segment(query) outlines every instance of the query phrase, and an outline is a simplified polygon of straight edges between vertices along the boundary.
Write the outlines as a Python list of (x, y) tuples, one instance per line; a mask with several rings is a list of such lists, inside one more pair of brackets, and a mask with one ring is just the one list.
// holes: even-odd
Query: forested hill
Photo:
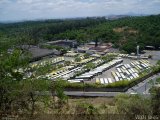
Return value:
[[(37, 44), (41, 42), (46, 42), (44, 41), (52, 40), (52, 37), (55, 34), (59, 34), (68, 30), (76, 30), (87, 27), (92, 26), (93, 26), (106, 22), (106, 19), (102, 17), (103, 18), (96, 18), (76, 19), (57, 20), (51, 20), (35, 21), (31, 21), (15, 23), (1, 24), (0, 25), (0, 41), (1, 47), (0, 45), (0, 50), (2, 50), (9, 47), (14, 44)], [(49, 37), (50, 35), (51, 37)]]
[[(157, 49), (160, 45), (160, 15), (151, 15), (153, 16), (139, 17), (129, 17), (121, 19), (115, 20), (107, 20), (104, 18), (90, 18), (75, 20), (56, 20), (36, 21), (22, 22), (18, 23), (6, 24), (0, 24), (0, 39), (1, 45), (9, 46), (15, 44), (37, 44), (41, 42), (49, 41), (59, 39), (75, 39), (80, 43), (81, 43), (97, 39), (100, 41), (111, 42), (115, 44), (115, 47), (119, 47), (123, 50), (127, 51), (129, 53), (135, 51), (135, 47), (137, 44), (140, 45), (142, 51), (142, 48), (143, 50), (145, 45), (152, 45), (156, 47)], [(4, 47), (0, 47), (0, 49), (4, 49)]]

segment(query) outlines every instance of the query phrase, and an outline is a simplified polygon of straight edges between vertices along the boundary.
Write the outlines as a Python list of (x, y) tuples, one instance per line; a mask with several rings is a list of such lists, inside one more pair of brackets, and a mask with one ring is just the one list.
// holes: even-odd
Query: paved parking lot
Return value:
[(155, 60), (153, 61), (160, 60), (160, 51), (156, 51), (152, 50), (154, 51), (146, 50), (145, 49), (145, 54), (143, 55), (149, 56), (147, 55), (152, 55), (152, 59)]
[[(115, 80), (111, 74), (111, 71), (117, 71), (116, 68), (116, 66), (115, 66), (110, 69), (102, 73), (102, 74), (95, 77), (90, 81), (93, 83), (97, 82), (96, 81), (96, 78), (111, 78), (114, 83), (115, 81)], [(137, 60), (127, 59), (128, 58), (123, 58), (123, 63), (121, 64), (129, 64), (134, 61), (138, 61)], [(149, 59), (149, 61), (151, 65), (155, 65), (157, 61), (158, 60), (155, 60)]]
[[(154, 75), (144, 81), (133, 87), (127, 90), (129, 91), (125, 92), (131, 94), (133, 93), (140, 94), (149, 94), (149, 89), (156, 83), (156, 79), (160, 77), (160, 73), (155, 75)], [(153, 84), (149, 83), (149, 81), (152, 81)]]

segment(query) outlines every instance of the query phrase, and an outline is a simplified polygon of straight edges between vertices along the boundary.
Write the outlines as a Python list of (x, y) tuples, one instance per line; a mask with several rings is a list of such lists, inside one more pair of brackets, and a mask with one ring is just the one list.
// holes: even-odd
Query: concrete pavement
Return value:
[(152, 80), (153, 83), (155, 83), (157, 78), (159, 78), (160, 77), (160, 73), (155, 75), (154, 75), (140, 83), (136, 85), (129, 89), (127, 89), (129, 90), (125, 92), (129, 94), (135, 93), (140, 94), (149, 94), (149, 90), (153, 85), (150, 83), (148, 83)]
[(77, 96), (82, 97), (111, 97), (118, 96), (116, 95), (123, 93), (121, 92), (78, 92), (74, 91), (76, 92), (72, 91), (68, 91), (70, 92), (65, 91), (65, 94), (69, 96), (75, 96), (79, 97)]

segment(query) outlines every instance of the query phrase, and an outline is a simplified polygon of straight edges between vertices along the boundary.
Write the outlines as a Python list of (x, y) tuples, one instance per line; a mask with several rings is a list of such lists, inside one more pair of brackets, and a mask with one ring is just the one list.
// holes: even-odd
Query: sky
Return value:
[(18, 21), (27, 20), (44, 19), (48, 19), (67, 18), (82, 17), (101, 16), (105, 16), (113, 14), (116, 15), (121, 15), (130, 13), (141, 14), (159, 14), (160, 12), (160, 0), (0, 0), (0, 21)]

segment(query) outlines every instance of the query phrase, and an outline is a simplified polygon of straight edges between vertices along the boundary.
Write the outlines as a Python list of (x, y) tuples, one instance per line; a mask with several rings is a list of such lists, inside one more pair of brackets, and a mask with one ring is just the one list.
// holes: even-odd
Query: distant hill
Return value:
[(116, 20), (122, 18), (131, 17), (128, 15), (110, 15), (105, 18), (108, 20)]

